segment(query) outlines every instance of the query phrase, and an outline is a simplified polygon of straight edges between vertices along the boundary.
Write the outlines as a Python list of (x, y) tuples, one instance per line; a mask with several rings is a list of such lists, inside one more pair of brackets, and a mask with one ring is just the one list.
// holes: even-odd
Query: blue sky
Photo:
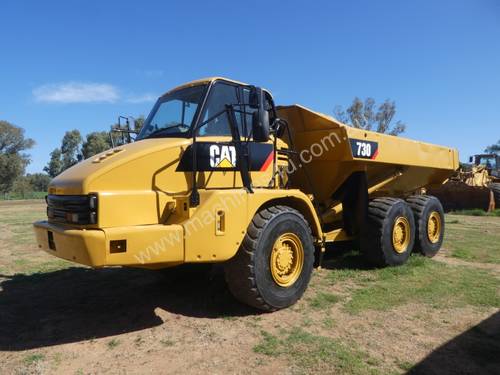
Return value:
[(38, 143), (30, 152), (32, 160), (27, 172), (39, 172), (47, 162), (51, 150), (59, 146), (65, 130), (77, 128), (84, 134), (97, 130), (107, 130), (119, 115), (147, 115), (156, 97), (175, 85), (206, 76), (221, 75), (271, 89), (278, 104), (299, 103), (330, 115), (336, 104), (348, 105), (354, 96), (372, 96), (379, 102), (389, 98), (397, 102), (397, 118), (409, 124), (406, 137), (457, 147), (463, 160), (500, 138), (500, 2), (492, 0), (418, 1), (216, 1), (144, 1), (21, 1), (3, 0), (0, 5), (0, 118), (22, 127)]

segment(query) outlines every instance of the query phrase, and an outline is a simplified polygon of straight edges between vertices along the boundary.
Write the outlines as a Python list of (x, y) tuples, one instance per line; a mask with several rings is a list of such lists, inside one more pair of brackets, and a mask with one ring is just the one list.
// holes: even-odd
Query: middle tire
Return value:
[(246, 235), (236, 255), (225, 264), (225, 273), (226, 281), (231, 292), (236, 298), (242, 302), (262, 310), (271, 311), (287, 307), (293, 304), (302, 296), (310, 280), (314, 262), (314, 247), (310, 227), (302, 215), (296, 210), (286, 206), (271, 206), (256, 213), (247, 230)]
[(415, 237), (415, 223), (412, 211), (405, 201), (395, 198), (376, 198), (369, 202), (367, 221), (361, 237), (361, 249), (367, 260), (379, 266), (397, 266), (405, 263), (411, 254), (414, 245)]

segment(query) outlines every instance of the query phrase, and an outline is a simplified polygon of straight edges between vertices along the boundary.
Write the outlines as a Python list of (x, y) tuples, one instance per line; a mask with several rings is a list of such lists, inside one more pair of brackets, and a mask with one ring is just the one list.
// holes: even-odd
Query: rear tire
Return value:
[(410, 208), (405, 201), (395, 198), (376, 198), (369, 202), (367, 221), (361, 237), (361, 249), (367, 260), (379, 266), (395, 266), (404, 264), (408, 259), (413, 249), (415, 238), (415, 226), (413, 214)]
[(236, 255), (225, 264), (225, 276), (229, 289), (236, 299), (246, 304), (265, 311), (272, 311), (290, 306), (296, 302), (303, 294), (310, 280), (314, 261), (314, 246), (309, 225), (304, 218), (297, 210), (284, 206), (271, 206), (256, 213), (248, 228), (244, 239)]
[(500, 183), (491, 183), (489, 186), (492, 191), (493, 191), (495, 203), (495, 209), (500, 209)]
[(433, 257), (441, 248), (444, 236), (444, 231), (445, 225), (443, 208), (438, 198), (433, 196), (421, 195), (408, 197), (407, 201), (413, 212), (416, 225), (416, 234), (415, 249), (427, 257)]

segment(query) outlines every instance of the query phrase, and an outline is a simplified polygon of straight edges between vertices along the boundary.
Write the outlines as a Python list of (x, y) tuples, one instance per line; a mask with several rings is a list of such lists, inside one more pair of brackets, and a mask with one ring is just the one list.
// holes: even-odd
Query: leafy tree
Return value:
[(374, 98), (366, 98), (364, 102), (360, 99), (357, 96), (345, 111), (342, 106), (336, 106), (334, 110), (334, 114), (341, 122), (348, 123), (357, 128), (368, 130), (374, 130), (381, 133), (387, 133), (391, 135), (397, 135), (402, 133), (406, 130), (406, 126), (403, 122), (398, 121), (391, 127), (392, 122), (396, 113), (396, 105), (394, 101), (387, 100), (376, 108), (376, 104)]
[(13, 182), (12, 192), (17, 193), (24, 199), (26, 197), (27, 193), (29, 193), (33, 192), (33, 187), (30, 182), (27, 176), (20, 176)]
[(136, 132), (140, 132), (140, 131), (144, 125), (145, 119), (143, 115), (141, 115), (135, 119), (135, 124), (134, 129)]
[(34, 191), (46, 191), (48, 190), (48, 186), (51, 180), (50, 176), (44, 173), (36, 173), (32, 174), (27, 174), (26, 177), (28, 181), (32, 187)]
[[(113, 132), (112, 131), (111, 136), (113, 138), (113, 142), (115, 146), (119, 146), (128, 143), (128, 137), (125, 133)], [(135, 120), (134, 126), (131, 130), (135, 131), (135, 132), (139, 133), (143, 126), (145, 121), (145, 119), (143, 115), (139, 115)], [(125, 126), (122, 124), (121, 128), (120, 128), (118, 123), (116, 123), (111, 126), (111, 129), (124, 129)]]
[[(62, 140), (61, 148), (57, 148), (52, 151), (50, 155), (50, 162), (44, 167), (44, 171), (52, 178), (56, 176), (79, 161), (82, 157), (86, 159), (112, 147), (109, 133), (104, 131), (100, 132), (93, 132), (86, 135), (85, 139), (82, 138), (81, 133), (75, 129), (66, 132)], [(115, 146), (127, 143), (127, 137), (119, 133), (112, 133)], [(145, 118), (141, 114), (135, 121), (135, 125), (133, 130), (138, 131), (142, 128)], [(118, 126), (118, 124), (113, 124), (113, 128)]]
[(18, 155), (14, 154), (0, 154), (0, 192), (4, 194), (10, 191), (12, 187), (15, 180), (24, 173), (25, 168), (28, 162)]
[(80, 149), (82, 142), (82, 136), (78, 130), (74, 129), (66, 132), (62, 140), (61, 151), (63, 170), (67, 169), (72, 166), (78, 162), (80, 153)]
[(53, 178), (60, 174), (63, 170), (63, 164), (61, 158), (61, 151), (59, 148), (55, 148), (50, 154), (50, 160), (47, 166), (44, 167), (44, 171), (47, 172), (48, 175)]
[(102, 132), (94, 132), (87, 134), (86, 139), (83, 143), (82, 148), (82, 153), (84, 158), (86, 159), (99, 153), (111, 148), (111, 144), (109, 134), (109, 133), (104, 131)]
[(500, 154), (500, 140), (498, 140), (496, 144), (493, 144), (489, 146), (485, 149), (485, 153), (493, 153)]
[(6, 121), (0, 121), (0, 192), (7, 193), (12, 187), (15, 180), (20, 176), (24, 174), (25, 167), (29, 164), (30, 160), (28, 155), (22, 152), (31, 148), (34, 144), (33, 140), (29, 138), (25, 138), (24, 129), (16, 126)]
[(66, 132), (62, 140), (61, 147), (53, 150), (50, 155), (50, 160), (48, 164), (44, 169), (50, 177), (54, 177), (70, 167), (77, 163), (80, 158), (81, 152), (82, 137), (78, 130), (74, 129)]

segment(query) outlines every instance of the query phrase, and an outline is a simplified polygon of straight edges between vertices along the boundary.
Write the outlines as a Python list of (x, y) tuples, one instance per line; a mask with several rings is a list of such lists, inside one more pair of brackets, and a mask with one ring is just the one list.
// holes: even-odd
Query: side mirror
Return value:
[(252, 87), (249, 98), (249, 106), (257, 109), (252, 115), (252, 127), (253, 137), (254, 141), (259, 142), (267, 142), (269, 139), (270, 131), (270, 127), (269, 114), (265, 107), (265, 97), (264, 93), (262, 89), (257, 87)]
[(473, 163), (473, 158), (471, 155), (469, 158), (469, 163)]
[(269, 139), (269, 115), (267, 111), (255, 111), (252, 115), (252, 124), (253, 140), (256, 142), (267, 142)]

